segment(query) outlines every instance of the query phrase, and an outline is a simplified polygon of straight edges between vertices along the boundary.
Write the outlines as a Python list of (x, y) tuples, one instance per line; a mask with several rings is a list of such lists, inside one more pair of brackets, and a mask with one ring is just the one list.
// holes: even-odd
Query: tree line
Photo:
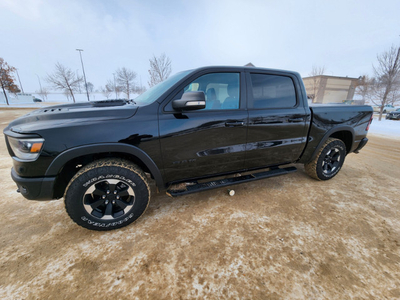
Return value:
[[(362, 100), (371, 102), (380, 107), (379, 120), (381, 120), (385, 105), (394, 104), (400, 100), (400, 47), (391, 46), (393, 47), (377, 55), (377, 64), (373, 66), (373, 76), (366, 74), (361, 76), (356, 89), (356, 93), (362, 97)], [(116, 70), (113, 74), (113, 78), (107, 80), (105, 85), (98, 90), (108, 99), (112, 98), (119, 99), (122, 94), (125, 99), (130, 99), (132, 94), (140, 94), (147, 90), (143, 85), (136, 82), (137, 76), (136, 71), (123, 67)], [(75, 98), (74, 93), (80, 90), (83, 83), (83, 78), (62, 64), (57, 62), (53, 73), (46, 76), (46, 80), (51, 86), (54, 89), (63, 91), (68, 99), (71, 98), (75, 103)], [(148, 60), (150, 63), (148, 84), (150, 88), (168, 78), (171, 73), (171, 60), (163, 53), (158, 57), (154, 56)], [(0, 85), (8, 103), (8, 99), (5, 91), (7, 90), (12, 93), (17, 93), (21, 91), (15, 83), (15, 79), (13, 75), (16, 71), (15, 67), (10, 66), (0, 57)], [(313, 66), (311, 76), (323, 75), (325, 68)], [(47, 99), (48, 89), (40, 87), (38, 93), (43, 99)], [(94, 86), (90, 81), (84, 88), (90, 93), (94, 91)], [(310, 98), (316, 97), (318, 91), (314, 90)]]
[[(373, 74), (372, 76), (365, 74), (360, 76), (356, 87), (356, 92), (362, 99), (364, 103), (367, 101), (379, 107), (379, 121), (381, 120), (385, 105), (395, 105), (400, 102), (400, 47), (391, 46), (391, 48), (377, 55), (377, 64), (372, 64)], [(308, 96), (313, 102), (319, 92), (319, 76), (324, 75), (325, 67), (313, 66), (309, 75), (312, 79)]]
[(378, 63), (373, 66), (373, 76), (365, 75), (361, 76), (359, 83), (356, 89), (357, 94), (361, 96), (363, 100), (368, 100), (379, 107), (379, 120), (381, 120), (385, 105), (395, 105), (400, 99), (400, 47), (391, 46), (391, 48), (378, 55), (377, 58)]
[(6, 90), (12, 93), (17, 93), (21, 91), (15, 83), (15, 79), (13, 75), (16, 70), (16, 68), (8, 65), (4, 60), (4, 59), (0, 57), (0, 85), (4, 94), (6, 101), (7, 105), (9, 105), (8, 96), (7, 98)]
[[(137, 73), (126, 67), (116, 69), (112, 79), (108, 79), (105, 85), (100, 87), (98, 91), (102, 93), (108, 99), (113, 98), (118, 99), (122, 97), (129, 100), (133, 94), (141, 94), (147, 90), (141, 83), (137, 84)], [(91, 82), (87, 82), (86, 87), (84, 83), (83, 77), (78, 75), (69, 68), (58, 62), (56, 62), (54, 72), (47, 75), (45, 79), (52, 89), (63, 91), (68, 100), (71, 99), (74, 103), (76, 102), (75, 95), (78, 91), (81, 92), (81, 86), (90, 93), (94, 93), (94, 86)], [(148, 71), (149, 75), (149, 79), (148, 84), (150, 88), (166, 79), (170, 76), (172, 69), (170, 58), (164, 53), (157, 57), (154, 55), (149, 59), (150, 67)], [(0, 84), (6, 99), (7, 105), (10, 105), (5, 90), (15, 94), (21, 91), (15, 83), (14, 73), (16, 69), (10, 66), (0, 57)], [(37, 92), (44, 100), (46, 100), (50, 89), (41, 87)]]

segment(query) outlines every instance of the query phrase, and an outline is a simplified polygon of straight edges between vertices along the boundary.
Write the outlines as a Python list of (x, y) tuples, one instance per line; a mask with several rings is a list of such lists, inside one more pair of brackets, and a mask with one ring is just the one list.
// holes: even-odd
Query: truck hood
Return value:
[(90, 123), (102, 121), (127, 119), (135, 115), (138, 108), (132, 102), (123, 100), (108, 100), (106, 101), (94, 101), (82, 103), (59, 105), (42, 108), (31, 112), (11, 122), (5, 130), (10, 130), (17, 133), (32, 133), (37, 130), (75, 125), (75, 124)]

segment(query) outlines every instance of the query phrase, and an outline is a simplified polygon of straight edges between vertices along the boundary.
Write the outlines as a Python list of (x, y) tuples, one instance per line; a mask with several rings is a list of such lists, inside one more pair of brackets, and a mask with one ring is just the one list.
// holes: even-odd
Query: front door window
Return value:
[(206, 99), (206, 110), (235, 109), (239, 109), (240, 93), (240, 77), (239, 73), (212, 73), (201, 76), (189, 84), (184, 88), (184, 92), (197, 91), (203, 91), (205, 95)]

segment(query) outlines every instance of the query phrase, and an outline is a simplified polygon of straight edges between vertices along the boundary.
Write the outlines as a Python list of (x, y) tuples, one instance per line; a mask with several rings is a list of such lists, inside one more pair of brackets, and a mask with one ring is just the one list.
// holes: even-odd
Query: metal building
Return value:
[(312, 100), (313, 103), (342, 103), (348, 100), (353, 100), (354, 95), (357, 84), (359, 79), (357, 78), (320, 75), (319, 76), (307, 77), (303, 78), (304, 83), (308, 97)]

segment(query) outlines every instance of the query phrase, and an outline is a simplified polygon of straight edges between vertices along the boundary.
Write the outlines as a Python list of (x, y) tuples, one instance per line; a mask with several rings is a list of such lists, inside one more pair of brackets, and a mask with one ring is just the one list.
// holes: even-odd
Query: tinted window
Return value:
[(184, 88), (184, 92), (193, 91), (202, 91), (205, 93), (206, 101), (206, 110), (213, 109), (239, 109), (240, 91), (240, 73), (211, 73), (199, 77), (192, 82)]
[(282, 76), (271, 75), (261, 74), (251, 74), (252, 89), (253, 99), (253, 104), (250, 100), (250, 107), (257, 108), (288, 108), (296, 106), (296, 97), (294, 85), (292, 80), (290, 77)]

